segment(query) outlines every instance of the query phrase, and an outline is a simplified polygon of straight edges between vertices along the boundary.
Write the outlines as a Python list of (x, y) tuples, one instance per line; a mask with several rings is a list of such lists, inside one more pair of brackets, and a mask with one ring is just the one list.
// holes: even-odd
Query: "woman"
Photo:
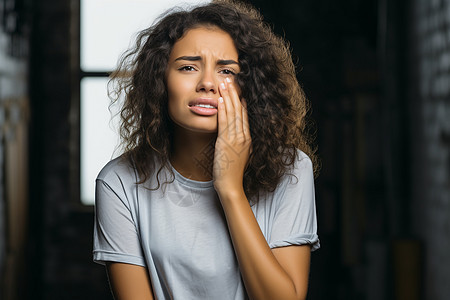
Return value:
[(124, 154), (106, 165), (97, 178), (94, 242), (94, 261), (105, 264), (115, 299), (305, 299), (307, 291), (310, 252), (319, 247), (316, 225), (313, 176), (314, 154), (309, 145), (305, 129), (306, 100), (298, 84), (289, 50), (283, 40), (275, 36), (253, 8), (229, 1), (214, 1), (210, 4), (187, 11), (171, 12), (152, 27), (140, 33), (135, 47), (123, 57), (119, 70), (113, 76), (117, 100), (122, 93), (125, 99), (121, 112), (121, 134), (125, 148)]

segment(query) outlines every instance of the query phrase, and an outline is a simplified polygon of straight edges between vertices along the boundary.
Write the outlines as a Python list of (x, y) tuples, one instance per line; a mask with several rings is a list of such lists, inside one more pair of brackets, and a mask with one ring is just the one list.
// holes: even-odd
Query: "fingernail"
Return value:
[(224, 83), (220, 83), (220, 87), (223, 89), (227, 89), (226, 88)]
[(223, 98), (222, 97), (218, 97), (220, 98), (218, 99), (220, 103), (223, 103)]
[(229, 83), (231, 83), (232, 82), (230, 78), (226, 78), (225, 80)]

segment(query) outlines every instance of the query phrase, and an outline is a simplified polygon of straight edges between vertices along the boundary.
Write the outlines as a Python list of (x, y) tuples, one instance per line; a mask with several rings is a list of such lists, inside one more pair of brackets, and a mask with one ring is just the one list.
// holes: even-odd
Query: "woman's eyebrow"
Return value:
[(226, 65), (235, 64), (239, 65), (239, 63), (233, 60), (218, 60), (217, 63), (219, 65)]
[[(176, 58), (175, 61), (183, 60), (190, 61), (198, 61), (202, 60), (201, 56), (183, 56)], [(240, 64), (236, 61), (230, 59), (228, 60), (218, 60), (217, 63), (219, 65), (226, 65), (235, 64), (239, 65)]]
[(183, 60), (192, 61), (197, 61), (201, 60), (201, 57), (199, 56), (182, 56), (177, 58), (176, 57), (175, 61)]

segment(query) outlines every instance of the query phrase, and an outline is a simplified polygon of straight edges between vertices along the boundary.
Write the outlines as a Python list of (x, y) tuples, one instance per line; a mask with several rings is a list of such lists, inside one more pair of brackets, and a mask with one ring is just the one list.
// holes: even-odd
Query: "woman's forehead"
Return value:
[(238, 53), (233, 40), (228, 33), (216, 27), (198, 27), (190, 29), (175, 43), (170, 55), (170, 59), (173, 60), (181, 56), (209, 56), (211, 55), (221, 59), (238, 59)]

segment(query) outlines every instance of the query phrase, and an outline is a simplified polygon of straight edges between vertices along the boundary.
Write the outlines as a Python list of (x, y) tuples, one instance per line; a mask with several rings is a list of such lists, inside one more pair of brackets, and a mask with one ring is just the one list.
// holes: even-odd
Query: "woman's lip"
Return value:
[(211, 116), (217, 114), (217, 109), (215, 108), (207, 108), (193, 105), (191, 106), (190, 104), (189, 108), (192, 112), (198, 115), (207, 116)]
[(188, 104), (189, 107), (193, 107), (196, 105), (201, 104), (206, 105), (210, 105), (216, 108), (218, 107), (218, 101), (217, 99), (207, 98), (197, 98), (197, 99), (190, 101)]

